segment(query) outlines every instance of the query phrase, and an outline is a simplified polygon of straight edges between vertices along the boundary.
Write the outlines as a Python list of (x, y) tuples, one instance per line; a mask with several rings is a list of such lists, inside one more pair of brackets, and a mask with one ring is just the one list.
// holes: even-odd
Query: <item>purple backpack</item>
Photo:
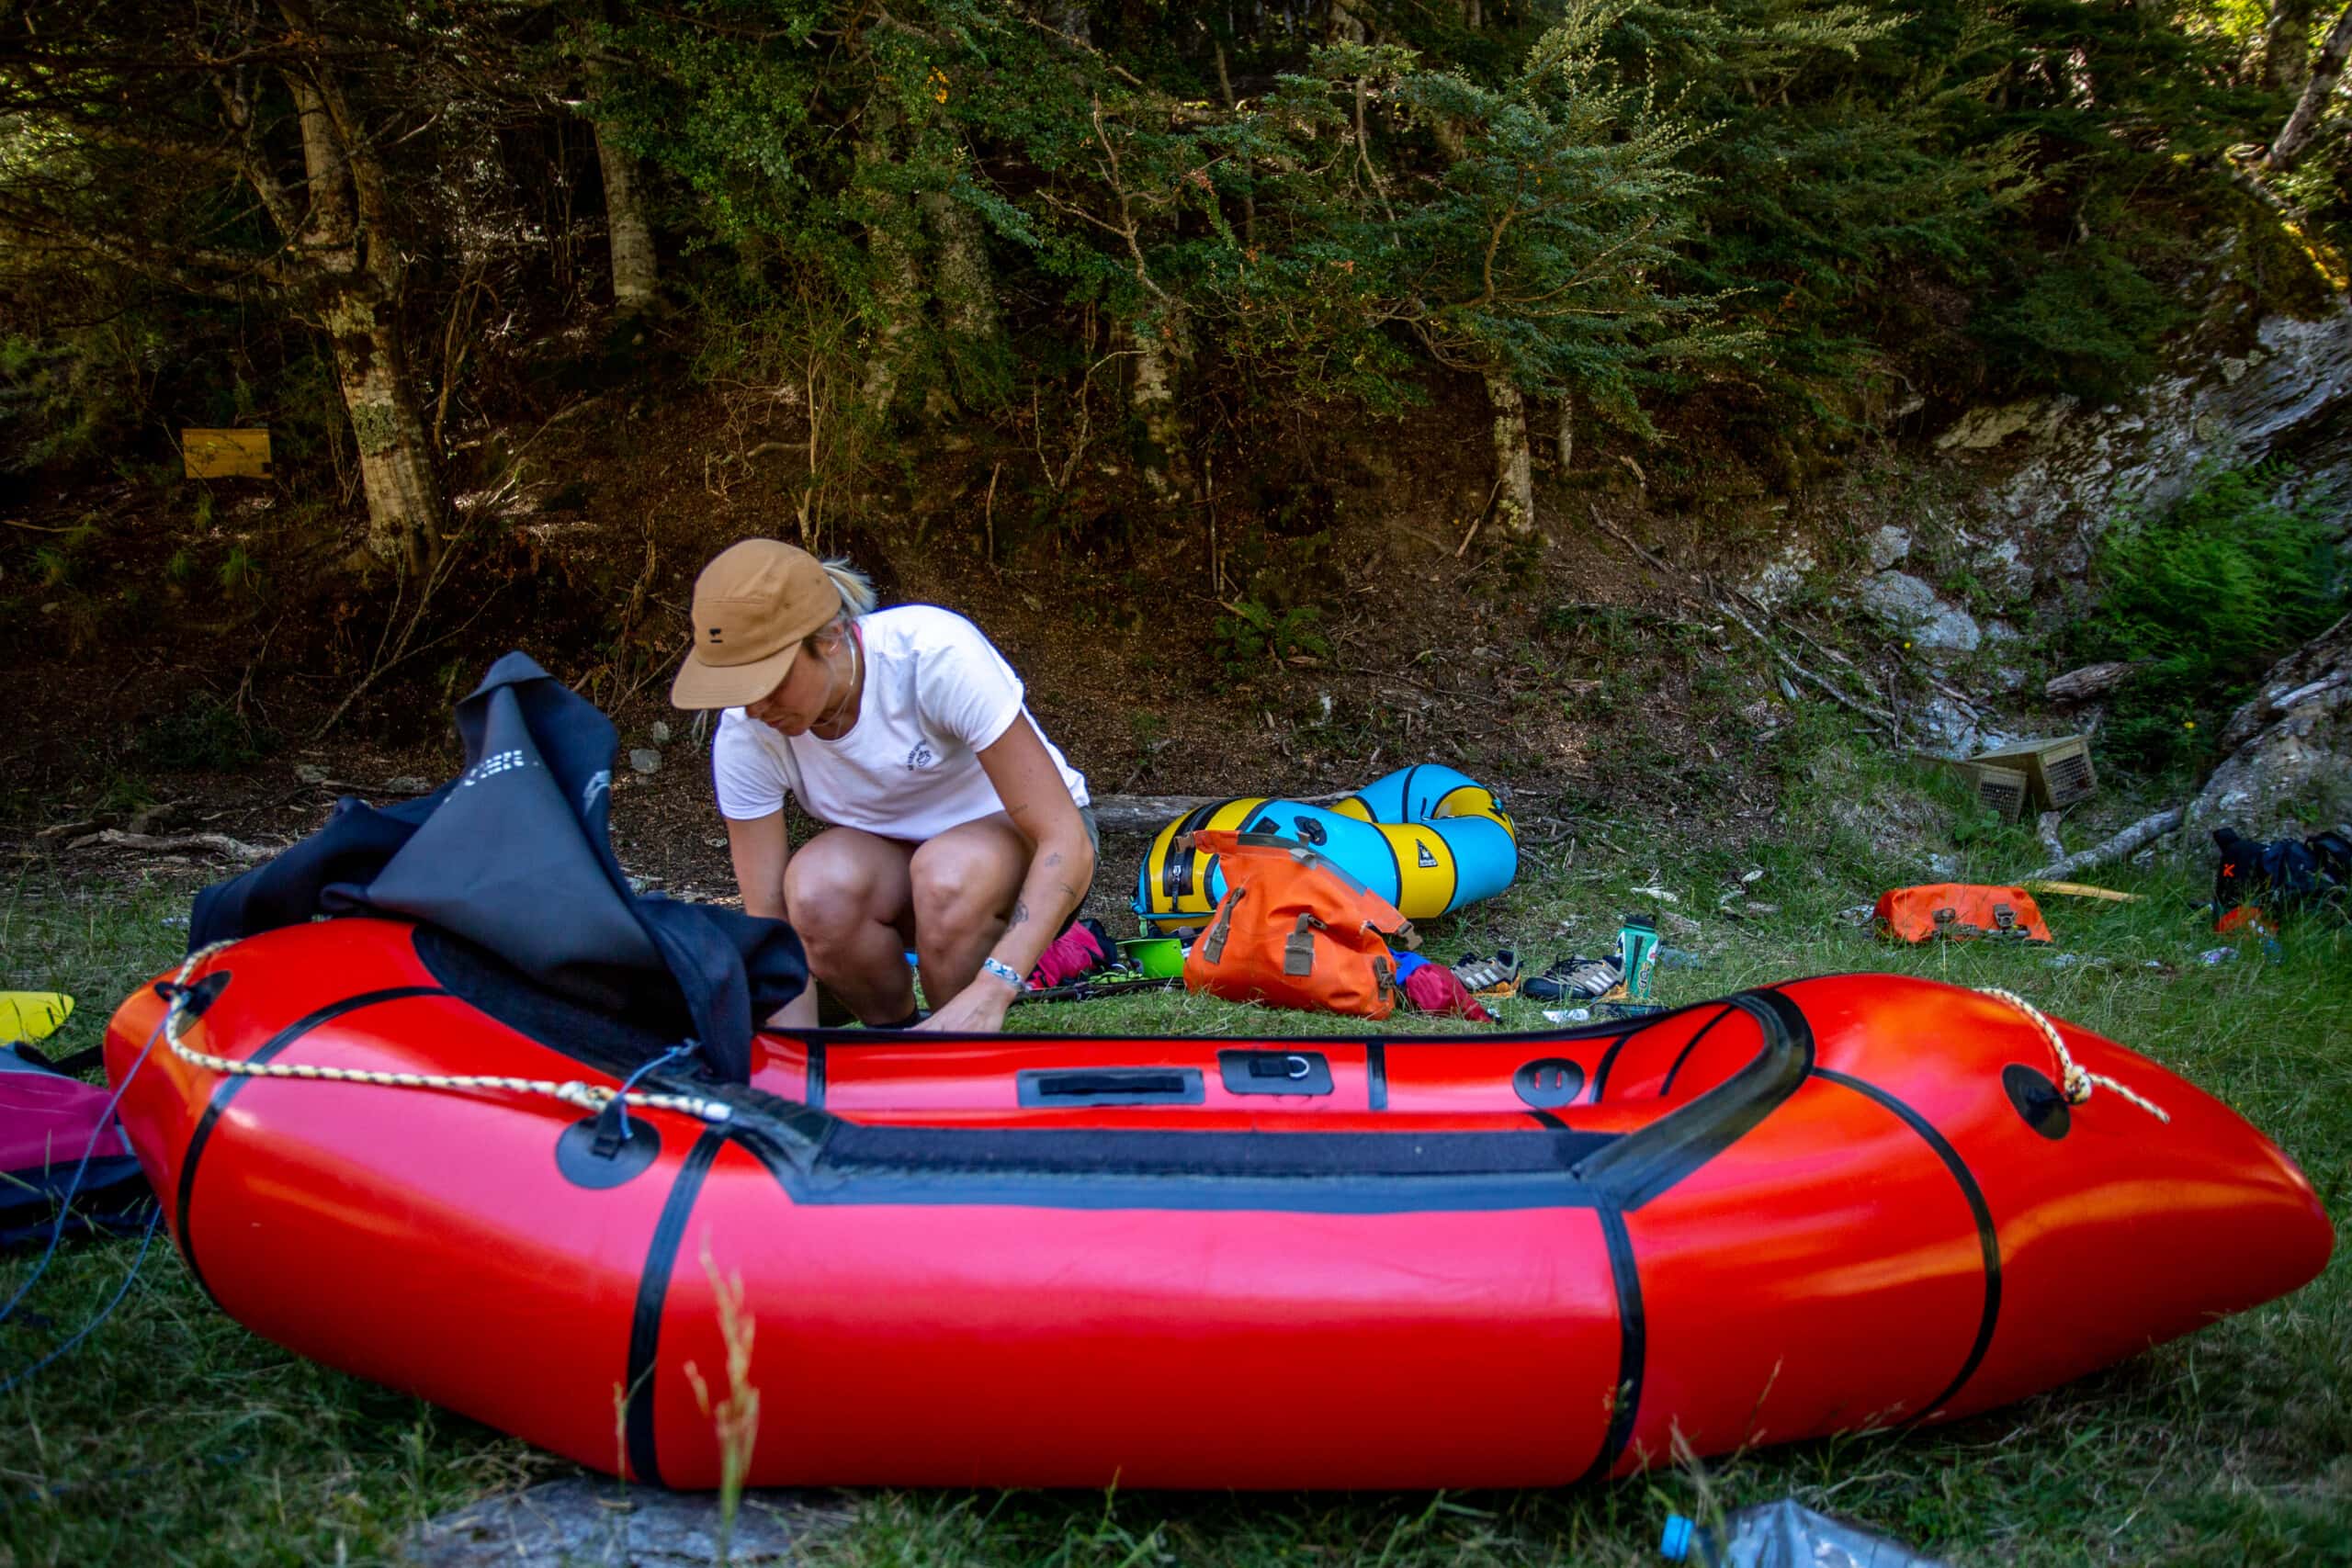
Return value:
[(71, 1194), (64, 1233), (138, 1233), (147, 1223), (148, 1185), (119, 1122), (110, 1113), (110, 1092), (73, 1075), (98, 1065), (97, 1048), (55, 1062), (22, 1043), (0, 1047), (0, 1248), (47, 1241), (56, 1226), (59, 1206)]

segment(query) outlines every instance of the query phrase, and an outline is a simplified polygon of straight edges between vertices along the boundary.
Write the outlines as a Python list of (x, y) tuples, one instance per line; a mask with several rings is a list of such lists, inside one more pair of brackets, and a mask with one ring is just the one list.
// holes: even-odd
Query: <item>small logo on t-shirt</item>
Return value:
[(927, 742), (918, 742), (908, 755), (905, 765), (910, 773), (931, 766), (936, 760), (935, 754)]

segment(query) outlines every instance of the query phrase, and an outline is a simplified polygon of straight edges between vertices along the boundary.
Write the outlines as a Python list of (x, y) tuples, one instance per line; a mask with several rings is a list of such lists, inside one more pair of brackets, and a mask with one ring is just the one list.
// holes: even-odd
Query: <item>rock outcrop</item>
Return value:
[(2346, 616), (2274, 667), (2254, 696), (2235, 712), (2221, 737), (2227, 754), (2189, 807), (2186, 825), (2193, 832), (2226, 823), (2253, 837), (2272, 836), (2286, 821), (2289, 812), (2305, 804), (2316, 807), (2323, 822), (2335, 820), (2352, 801), (2352, 616)]
[(2006, 539), (2018, 581), (2043, 589), (2086, 570), (2100, 532), (2121, 510), (2162, 508), (2181, 496), (2203, 468), (2282, 457), (2293, 472), (2283, 483), (2300, 494), (2316, 485), (2352, 494), (2352, 305), (2315, 320), (2272, 316), (2256, 326), (2253, 344), (2243, 356), (2212, 357), (2197, 333), (2174, 350), (2166, 373), (2127, 403), (2089, 410), (2069, 397), (1972, 412), (1944, 433), (1937, 446), (1949, 453), (1982, 452), (2013, 465), (1971, 509), (1975, 527)]

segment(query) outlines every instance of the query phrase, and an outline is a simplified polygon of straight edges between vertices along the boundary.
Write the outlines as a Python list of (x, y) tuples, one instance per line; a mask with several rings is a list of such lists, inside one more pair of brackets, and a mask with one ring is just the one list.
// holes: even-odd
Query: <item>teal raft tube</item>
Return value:
[(1201, 807), (1159, 829), (1139, 872), (1134, 907), (1148, 931), (1167, 931), (1204, 923), (1225, 891), (1215, 856), (1194, 852), (1190, 836), (1197, 830), (1227, 829), (1275, 835), (1311, 846), (1414, 920), (1428, 919), (1500, 892), (1515, 879), (1518, 859), (1515, 828), (1490, 790), (1449, 767), (1425, 763), (1398, 770), (1329, 807), (1280, 798), (1238, 797)]

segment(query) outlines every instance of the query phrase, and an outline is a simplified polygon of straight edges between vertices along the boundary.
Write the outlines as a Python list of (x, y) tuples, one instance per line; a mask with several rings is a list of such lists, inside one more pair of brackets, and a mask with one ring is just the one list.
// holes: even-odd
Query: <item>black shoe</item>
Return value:
[(1521, 989), (1527, 997), (1547, 1001), (1589, 1000), (1604, 995), (1623, 983), (1623, 973), (1616, 959), (1587, 959), (1577, 955), (1556, 962), (1541, 975), (1524, 980)]

